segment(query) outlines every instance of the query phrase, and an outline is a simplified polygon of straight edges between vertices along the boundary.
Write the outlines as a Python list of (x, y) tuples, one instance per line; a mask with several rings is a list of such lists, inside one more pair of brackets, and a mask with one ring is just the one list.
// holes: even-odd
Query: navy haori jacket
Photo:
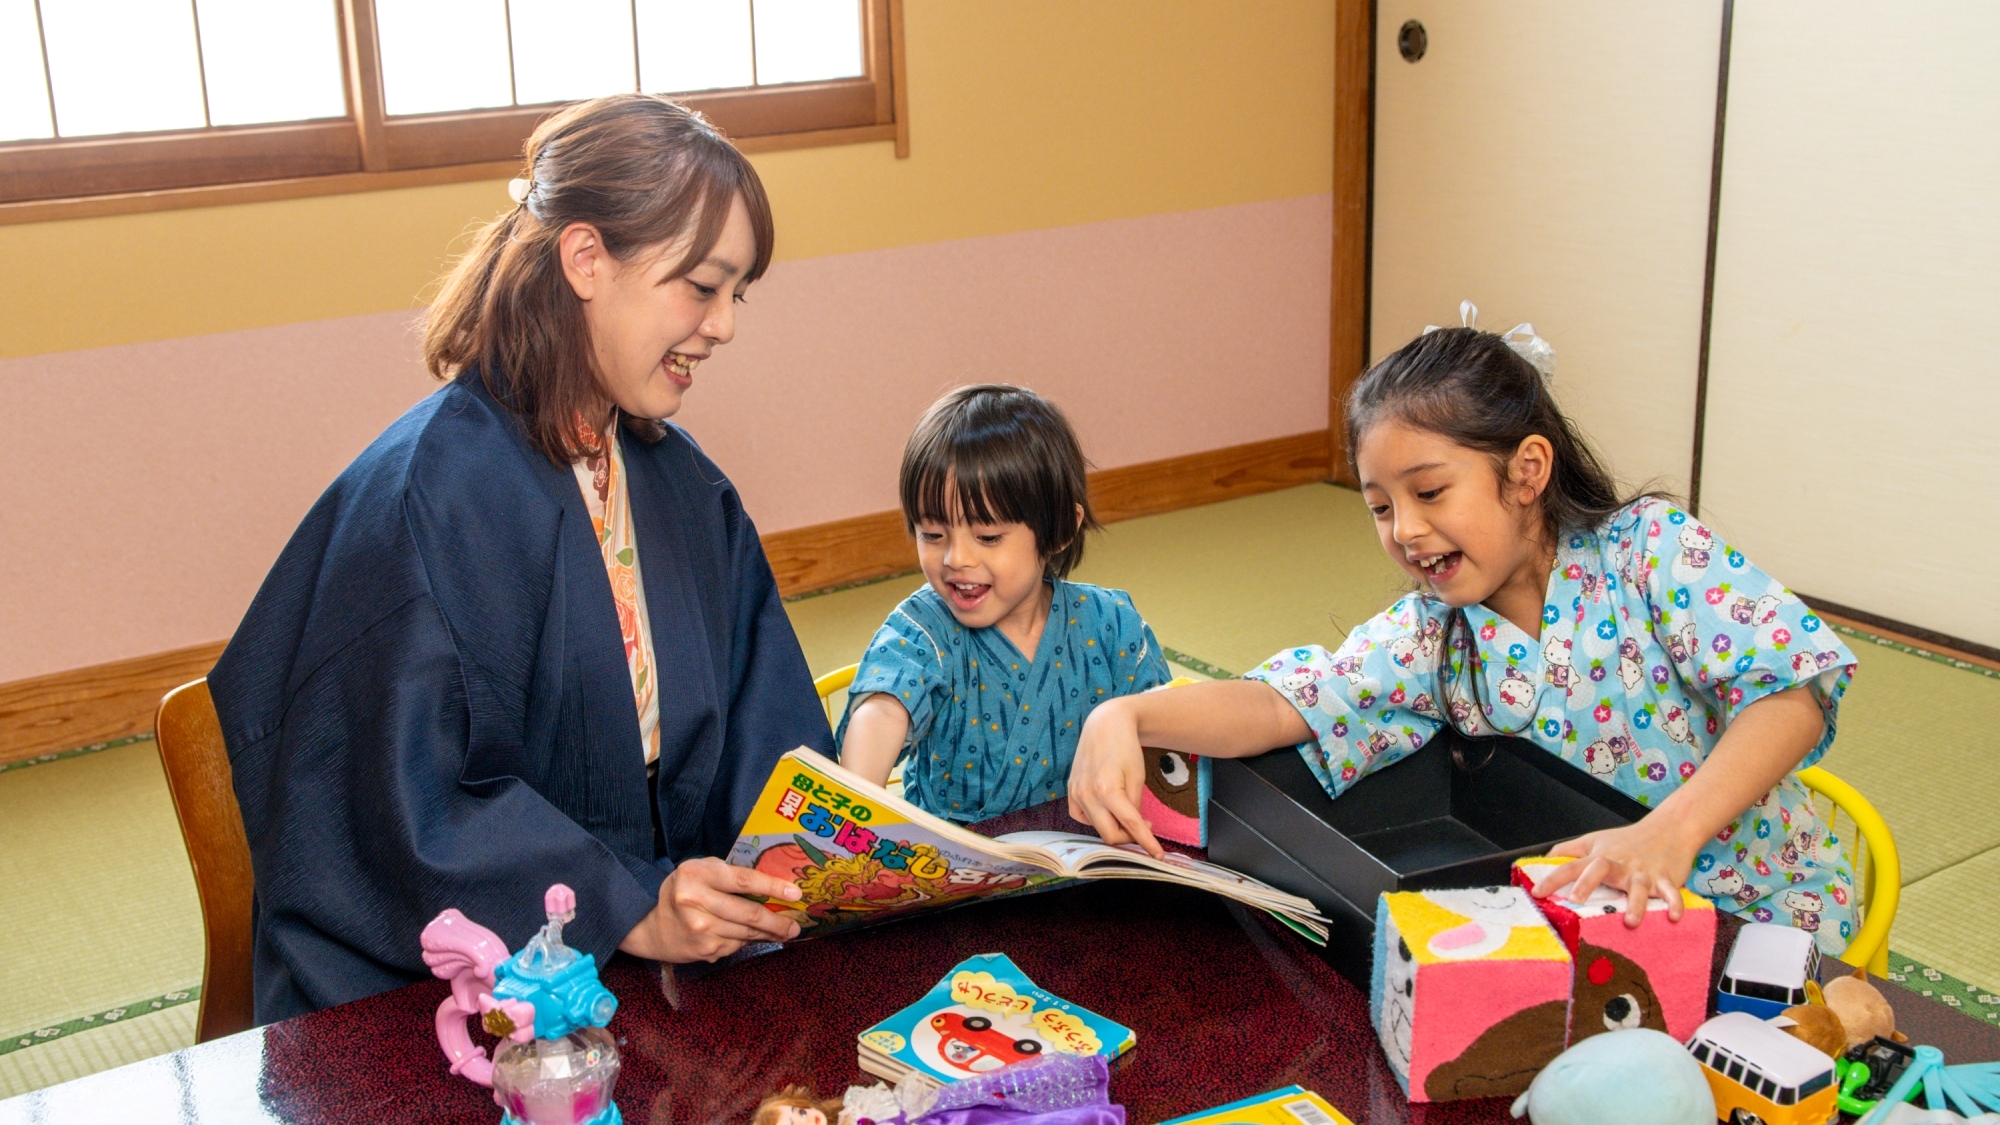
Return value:
[(726, 853), (780, 754), (799, 744), (831, 754), (831, 734), (754, 528), (730, 482), (677, 426), (656, 444), (622, 437), (659, 684), (660, 738), (656, 803), (649, 784), (616, 610), (599, 545), (574, 474), (530, 447), (519, 422), (472, 373), (448, 384), (397, 420), (334, 481), (293, 534), (210, 677), (253, 859), (256, 1018), (270, 1022), (427, 978), (417, 939), (424, 924), (454, 906), (517, 948), (542, 924), (545, 887), (561, 881), (577, 891), (578, 913), (564, 940), (603, 961), (656, 902), (659, 885), (681, 860)]

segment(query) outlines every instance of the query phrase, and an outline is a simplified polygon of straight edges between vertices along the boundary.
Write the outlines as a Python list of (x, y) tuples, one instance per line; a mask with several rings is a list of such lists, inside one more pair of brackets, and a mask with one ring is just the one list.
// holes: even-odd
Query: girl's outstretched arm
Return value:
[(1155, 857), (1165, 854), (1138, 808), (1146, 781), (1142, 747), (1178, 750), (1213, 757), (1245, 757), (1311, 740), (1316, 736), (1296, 708), (1274, 688), (1257, 680), (1221, 680), (1115, 698), (1098, 705), (1087, 718), (1071, 768), (1068, 787), (1069, 812), (1074, 819), (1091, 824), (1107, 843), (1137, 842)]
[(1734, 718), (1712, 751), (1690, 779), (1635, 825), (1591, 833), (1555, 847), (1550, 854), (1576, 858), (1544, 877), (1533, 890), (1536, 897), (1545, 897), (1562, 887), (1574, 885), (1568, 897), (1581, 901), (1602, 883), (1624, 890), (1628, 894), (1627, 925), (1636, 927), (1643, 921), (1649, 897), (1662, 897), (1668, 904), (1669, 917), (1678, 922), (1683, 910), (1680, 889), (1686, 882), (1698, 852), (1708, 841), (1768, 793), (1816, 747), (1825, 729), (1825, 713), (1809, 688), (1791, 688), (1752, 702)]
[(878, 692), (870, 695), (855, 707), (849, 719), (839, 752), (842, 765), (878, 786), (885, 784), (906, 743), (911, 723), (910, 714), (894, 696)]

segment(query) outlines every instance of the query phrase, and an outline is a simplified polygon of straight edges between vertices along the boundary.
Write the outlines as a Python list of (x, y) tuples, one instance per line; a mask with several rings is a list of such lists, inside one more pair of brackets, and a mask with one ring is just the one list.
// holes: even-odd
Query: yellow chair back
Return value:
[(1857, 917), (1861, 922), (1841, 959), (1880, 977), (1888, 972), (1889, 934), (1899, 902), (1901, 885), (1900, 860), (1894, 839), (1881, 815), (1854, 787), (1819, 766), (1799, 771), (1800, 780), (1814, 796), (1814, 803), (1832, 834), (1842, 841), (1840, 850), (1852, 860), (1858, 883)]

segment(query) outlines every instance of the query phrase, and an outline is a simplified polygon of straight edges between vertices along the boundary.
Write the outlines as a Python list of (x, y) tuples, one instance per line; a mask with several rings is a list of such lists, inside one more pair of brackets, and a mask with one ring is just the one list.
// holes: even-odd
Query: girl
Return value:
[(905, 755), (904, 795), (923, 809), (969, 823), (1061, 796), (1085, 717), (1102, 701), (1151, 688), (1171, 678), (1153, 635), (1125, 593), (1064, 580), (1083, 557), (1083, 531), (1097, 526), (1090, 511), (1082, 450), (1061, 411), (1029, 389), (981, 384), (950, 392), (927, 412), (908, 441), (900, 473), (901, 503), (927, 584), (897, 607), (870, 643), (854, 682), (838, 736), (847, 766), (879, 785)]
[[(1678, 919), (1682, 884), (1745, 916), (1814, 931), (1823, 950), (1839, 953), (1853, 930), (1852, 875), (1794, 773), (1823, 755), (1856, 660), (1821, 618), (1692, 518), (1656, 495), (1621, 499), (1603, 466), (1554, 403), (1542, 373), (1500, 336), (1468, 327), (1431, 331), (1379, 363), (1350, 392), (1345, 413), (1347, 446), (1385, 551), (1415, 580), (1419, 589), (1354, 631), (1336, 653), (1310, 646), (1280, 652), (1244, 678), (1114, 701), (1092, 714), (1071, 774), (1070, 810), (1114, 843), (1132, 838), (1158, 851), (1136, 808), (1143, 775), (1139, 745), (1242, 757), (1294, 742), (1330, 795), (1416, 750), (1448, 724), (1469, 735), (1519, 734), (1652, 808), (1636, 825), (1582, 836), (1554, 850), (1572, 859), (1534, 889), (1542, 897), (1561, 887), (1580, 900), (1602, 883), (1630, 892), (1629, 925), (1641, 922), (1649, 895), (1664, 898)], [(1525, 351), (1548, 354), (1531, 330)]]
[(541, 890), (557, 879), (575, 888), (582, 909), (565, 938), (603, 963), (616, 949), (663, 961), (714, 959), (750, 940), (785, 940), (797, 928), (741, 893), (797, 899), (796, 886), (721, 860), (780, 755), (800, 743), (832, 751), (830, 734), (754, 528), (728, 480), (667, 417), (678, 411), (700, 361), (734, 337), (733, 307), (772, 257), (770, 208), (752, 165), (700, 117), (664, 99), (633, 94), (570, 106), (535, 129), (513, 207), (489, 224), (446, 280), (428, 318), (423, 351), (432, 372), (449, 382), (393, 424), (332, 483), (285, 548), (210, 677), (255, 871), (254, 979), (258, 1022), (280, 1019), (430, 977), (414, 936), (445, 907), (458, 907), (517, 942), (539, 927)]

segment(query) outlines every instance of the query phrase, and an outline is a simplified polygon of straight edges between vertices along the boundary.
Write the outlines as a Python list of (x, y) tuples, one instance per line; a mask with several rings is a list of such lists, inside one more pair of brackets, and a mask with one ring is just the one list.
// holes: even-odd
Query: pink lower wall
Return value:
[[(941, 390), (970, 381), (1028, 383), (1066, 408), (1096, 466), (1113, 467), (1302, 432), (1326, 425), (1331, 200), (1316, 196), (781, 263), (752, 291), (733, 342), (702, 368), (680, 419), (737, 483), (762, 531), (783, 530), (895, 507), (895, 468), (910, 425)], [(435, 386), (416, 361), (413, 313), (393, 312), (265, 329), (0, 361), (0, 610), (0, 682), (225, 638), (297, 522), (328, 481), (390, 421)]]

